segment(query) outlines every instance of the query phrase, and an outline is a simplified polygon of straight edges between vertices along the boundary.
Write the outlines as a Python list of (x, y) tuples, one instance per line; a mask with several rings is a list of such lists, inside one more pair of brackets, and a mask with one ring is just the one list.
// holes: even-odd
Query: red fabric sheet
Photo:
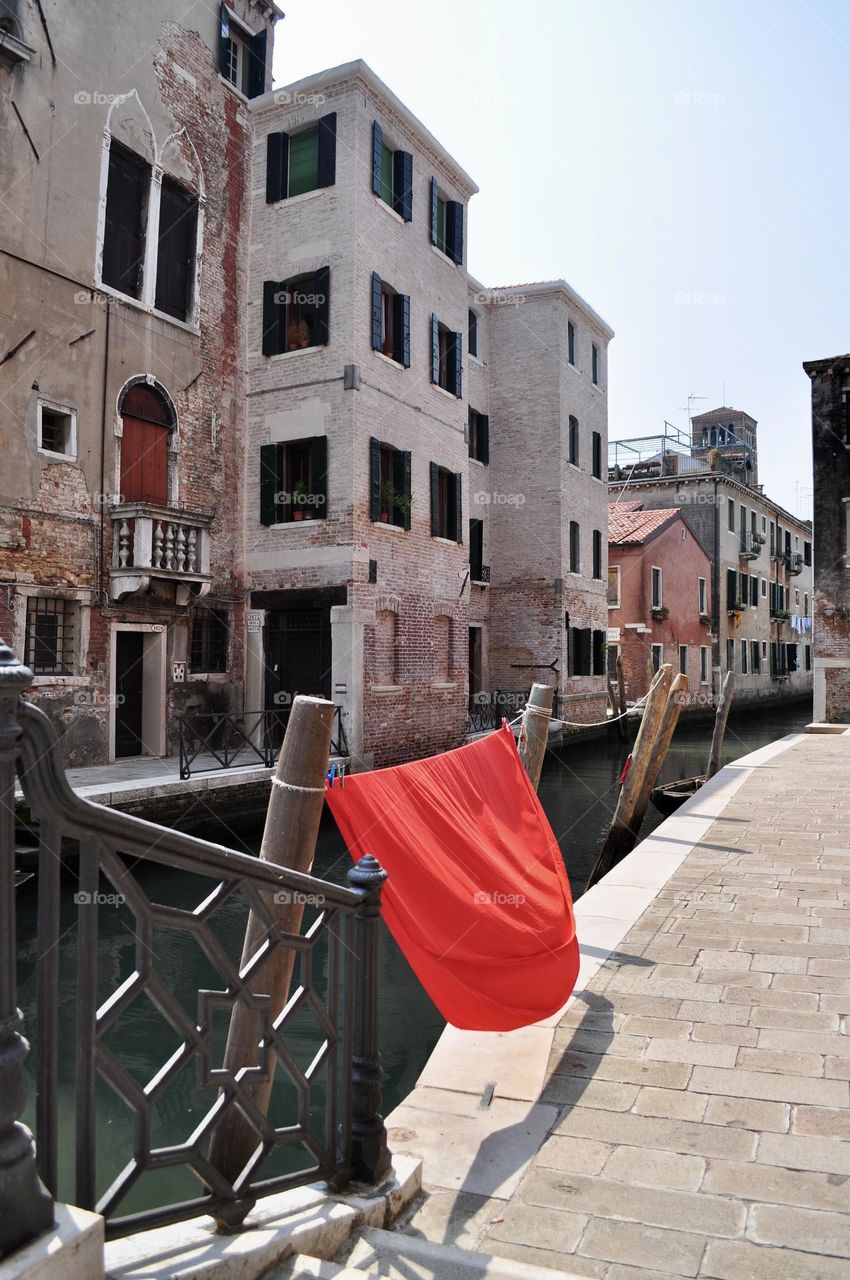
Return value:
[(382, 915), (398, 944), (444, 1018), (458, 1028), (479, 1030), (507, 1030), (534, 1023), (560, 1010), (572, 991), (580, 964), (570, 888), (558, 844), (522, 764), (510, 729), (504, 728), (455, 751), (405, 765), (352, 776), (328, 788), (326, 799), (354, 860), (373, 852), (390, 875), (384, 887)]

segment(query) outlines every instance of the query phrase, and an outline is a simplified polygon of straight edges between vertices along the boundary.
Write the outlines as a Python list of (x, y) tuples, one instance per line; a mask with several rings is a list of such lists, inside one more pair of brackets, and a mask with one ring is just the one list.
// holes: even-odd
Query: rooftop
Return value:
[(681, 512), (676, 508), (644, 510), (641, 504), (633, 502), (619, 503), (609, 503), (609, 545), (639, 545), (647, 541), (680, 516)]

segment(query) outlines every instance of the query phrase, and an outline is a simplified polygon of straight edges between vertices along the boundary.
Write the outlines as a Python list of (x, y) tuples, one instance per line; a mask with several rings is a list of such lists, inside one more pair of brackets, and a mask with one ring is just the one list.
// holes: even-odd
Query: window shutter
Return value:
[(316, 500), (315, 515), (319, 518), (327, 518), (327, 436), (314, 437), (313, 444), (313, 466), (314, 470), (313, 489)]
[(731, 568), (727, 570), (727, 609), (733, 609), (736, 603), (737, 583), (737, 571)]
[(381, 510), (381, 469), (380, 440), (371, 436), (369, 449), (370, 469), (370, 520), (379, 521)]
[(439, 517), (439, 469), (436, 463), (430, 462), (430, 490), (431, 512), (431, 536), (440, 536)]
[(394, 174), (394, 210), (406, 221), (412, 221), (412, 214), (413, 159), (411, 154), (403, 151), (396, 151), (393, 158)]
[(440, 369), (439, 328), (438, 318), (432, 312), (431, 319), (431, 382), (439, 385)]
[(381, 350), (382, 344), (382, 282), (380, 276), (373, 271), (371, 279), (372, 283), (371, 328), (371, 344), (373, 350)]
[(228, 11), (226, 6), (223, 2), (220, 6), (220, 26), (219, 49), (219, 70), (223, 76), (227, 77), (228, 61), (228, 47), (230, 35), (230, 24)]
[(457, 397), (461, 397), (462, 393), (462, 335), (459, 331), (452, 334), (453, 341), (452, 364), (452, 390)]
[[(412, 497), (412, 476), (411, 451), (401, 451), (402, 475), (402, 491), (407, 497)], [(404, 528), (408, 530), (411, 528), (411, 504), (409, 504), (403, 512), (404, 520)]]
[(317, 173), (317, 187), (322, 188), (335, 185), (336, 138), (337, 118), (336, 112), (332, 112), (320, 118), (318, 124), (318, 150)]
[(739, 575), (739, 601), (746, 607), (749, 602), (749, 579), (746, 573), (741, 572)]
[(278, 522), (276, 495), (279, 489), (279, 446), (274, 444), (260, 446), (260, 522), (266, 527)]
[(187, 320), (190, 311), (194, 272), (197, 219), (197, 200), (165, 177), (161, 185), (155, 304), (157, 309), (182, 320)]
[(436, 180), (432, 177), (430, 180), (430, 240), (432, 244), (437, 245), (438, 198), (438, 190)]
[(489, 416), (485, 415), (479, 414), (477, 427), (478, 433), (478, 461), (485, 463), (489, 463)]
[(247, 47), (248, 51), (248, 98), (260, 97), (265, 91), (267, 44), (267, 33), (264, 29), (249, 40)]
[(382, 129), (378, 122), (374, 119), (372, 129), (372, 192), (380, 197), (382, 190)]
[(601, 630), (593, 630), (592, 636), (593, 654), (593, 675), (600, 676), (605, 674), (605, 633)]
[(394, 328), (393, 345), (396, 358), (406, 367), (410, 367), (410, 296), (398, 294), (393, 298), (393, 324)]
[(458, 544), (463, 544), (462, 501), (462, 473), (455, 473), (454, 478), (454, 482), (455, 528), (456, 540)]
[(449, 200), (446, 204), (446, 244), (447, 254), (456, 265), (463, 262), (463, 205), (459, 202)]
[(289, 136), (284, 132), (272, 132), (267, 135), (267, 164), (266, 187), (266, 203), (273, 203), (285, 198), (287, 178)]
[(283, 349), (283, 307), (278, 301), (278, 295), (281, 289), (281, 283), (274, 281), (265, 281), (263, 287), (262, 351), (264, 355), (268, 356), (280, 353)]
[(329, 305), (330, 271), (329, 267), (323, 267), (314, 274), (314, 289), (317, 298), (316, 305), (316, 341), (318, 345), (327, 345), (329, 338)]

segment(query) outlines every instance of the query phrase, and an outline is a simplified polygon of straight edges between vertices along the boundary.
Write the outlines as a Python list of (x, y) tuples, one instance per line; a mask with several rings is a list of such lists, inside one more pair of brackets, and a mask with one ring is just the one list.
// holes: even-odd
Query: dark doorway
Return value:
[(469, 627), (469, 693), (471, 697), (482, 690), (482, 627)]
[[(331, 637), (330, 610), (326, 608), (298, 609), (268, 613), (266, 628), (266, 707), (285, 713), (297, 693), (331, 698)], [(280, 723), (276, 726), (273, 745), (279, 746), (286, 718), (282, 715)]]
[(137, 756), (144, 753), (142, 737), (143, 665), (144, 633), (131, 631), (117, 631), (116, 636), (116, 670), (115, 757)]

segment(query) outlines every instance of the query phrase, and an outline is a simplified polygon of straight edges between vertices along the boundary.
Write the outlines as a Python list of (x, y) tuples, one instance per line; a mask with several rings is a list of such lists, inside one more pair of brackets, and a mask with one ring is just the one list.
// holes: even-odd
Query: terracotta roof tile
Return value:
[(623, 504), (613, 504), (609, 505), (609, 545), (638, 545), (680, 516), (679, 508), (648, 510), (623, 510)]

